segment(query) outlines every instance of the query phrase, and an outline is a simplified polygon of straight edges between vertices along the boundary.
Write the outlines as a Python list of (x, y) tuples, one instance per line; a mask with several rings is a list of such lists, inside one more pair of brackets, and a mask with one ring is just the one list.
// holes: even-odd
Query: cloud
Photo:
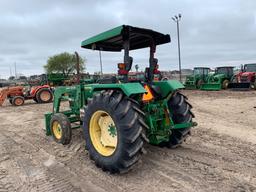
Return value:
[[(170, 33), (172, 38), (172, 43), (160, 46), (157, 51), (157, 56), (159, 60), (160, 69), (169, 70), (177, 69), (178, 65), (177, 48), (177, 41), (176, 24), (170, 19), (174, 14), (182, 13), (182, 17), (180, 25), (182, 68), (191, 68), (195, 66), (203, 66), (238, 65), (245, 62), (255, 62), (256, 26), (256, 2), (253, 0), (241, 1), (243, 0), (209, 1), (189, 0), (177, 1), (161, 0), (157, 1), (151, 0), (140, 0), (136, 1), (114, 0), (103, 1), (99, 0), (89, 1), (78, 0), (74, 1), (65, 0), (53, 1), (48, 0), (40, 1), (25, 0), (21, 2), (17, 0), (0, 1), (0, 75), (7, 77), (10, 71), (9, 66), (13, 67), (16, 61), (18, 72), (28, 75), (35, 73), (43, 73), (43, 65), (47, 62), (47, 58), (52, 55), (62, 52), (67, 51), (71, 52), (78, 51), (82, 57), (87, 57), (87, 70), (90, 72), (99, 71), (99, 57), (97, 51), (86, 50), (80, 48), (81, 41), (91, 36), (122, 24), (128, 24), (141, 27), (150, 28), (165, 33)], [(103, 71), (110, 72), (116, 71), (116, 64), (121, 61), (123, 57), (122, 53), (110, 53), (102, 52), (103, 62)], [(134, 63), (139, 64), (141, 69), (147, 65), (148, 61), (148, 49), (130, 52), (134, 59)]]

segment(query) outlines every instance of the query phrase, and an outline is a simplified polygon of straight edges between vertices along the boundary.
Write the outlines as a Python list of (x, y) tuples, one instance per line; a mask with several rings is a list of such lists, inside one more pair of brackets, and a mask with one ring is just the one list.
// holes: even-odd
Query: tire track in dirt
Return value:
[[(248, 157), (248, 150), (246, 151), (239, 149), (240, 143), (233, 144), (233, 149), (237, 149), (231, 152), (226, 144), (224, 144), (224, 148), (215, 144), (215, 148), (210, 148), (201, 144), (201, 139), (196, 136), (182, 147), (177, 149), (168, 151), (164, 148), (152, 147), (148, 150), (150, 154), (149, 160), (162, 169), (166, 175), (170, 169), (170, 173), (175, 173), (172, 175), (187, 174), (197, 180), (198, 183), (190, 181), (201, 188), (195, 190), (200, 192), (200, 189), (209, 189), (209, 187), (213, 181), (220, 181), (223, 183), (225, 180), (225, 185), (216, 185), (215, 190), (226, 189), (228, 185), (230, 190), (235, 186), (239, 184), (240, 186), (248, 187), (251, 189), (256, 190), (256, 173), (255, 171), (256, 163), (254, 159), (255, 153), (252, 149), (251, 156)], [(221, 136), (221, 138), (215, 136), (215, 141), (222, 145), (226, 137)], [(251, 143), (243, 143), (243, 145), (252, 147)], [(212, 133), (209, 130), (208, 135)], [(188, 177), (185, 181), (189, 181)], [(201, 130), (197, 130), (199, 133)], [(185, 185), (189, 187), (189, 184)]]
[[(180, 159), (176, 165), (175, 165), (173, 169), (169, 168), (169, 172), (166, 168), (167, 167), (173, 166), (174, 165), (161, 161), (159, 161), (159, 157), (165, 157), (169, 150), (167, 149), (162, 150), (157, 147), (155, 151), (154, 150), (152, 154), (156, 154), (157, 156), (154, 160), (143, 162), (147, 165), (154, 165), (153, 168), (153, 173), (159, 175), (158, 178), (160, 175), (160, 180), (163, 180), (163, 177), (171, 183), (173, 184), (171, 186), (174, 190), (174, 188), (180, 189), (181, 188), (186, 189), (183, 191), (187, 191), (189, 188), (197, 191), (201, 188), (203, 190), (203, 186), (198, 185), (198, 184), (200, 180), (194, 180), (188, 177), (189, 176), (185, 177), (187, 173), (185, 170), (181, 170), (177, 173), (177, 167), (179, 167), (181, 162), (180, 163)], [(59, 150), (64, 147), (60, 145), (59, 144), (58, 146), (53, 148), (53, 154), (58, 156), (56, 157), (58, 157), (62, 158), (71, 154), (73, 149), (80, 145), (76, 142), (77, 143), (73, 143), (74, 148), (70, 144), (69, 149), (65, 149)], [(33, 139), (32, 139), (30, 145), (34, 145), (36, 147), (37, 145), (38, 149), (41, 146), (48, 145), (41, 142), (37, 142), (40, 140), (44, 140), (47, 143), (49, 143), (49, 140), (36, 134), (30, 133), (30, 137), (29, 138), (22, 138), (22, 136), (19, 136), (18, 141), (25, 140), (25, 139), (29, 141), (30, 141), (31, 138), (39, 138), (35, 140)], [(211, 157), (209, 153), (205, 154), (201, 152), (197, 153), (196, 151), (196, 155), (195, 158), (191, 157), (193, 155), (190, 153), (184, 157), (184, 156), (179, 158), (187, 159), (187, 162), (193, 162), (193, 164), (192, 168), (195, 168), (195, 164), (198, 163), (198, 160), (197, 161), (193, 160), (195, 159), (202, 156)], [(71, 159), (67, 159), (67, 163), (68, 167), (76, 170), (76, 174), (78, 172), (77, 168), (78, 164), (76, 162), (75, 165), (75, 169), (72, 164), (68, 163)], [(200, 163), (206, 166), (210, 166), (212, 164), (209, 164), (205, 163), (210, 159), (207, 159), (203, 161), (199, 161), (199, 163)], [(168, 159), (172, 160), (172, 156), (167, 155)], [(193, 175), (202, 175), (201, 171), (200, 173), (192, 174)], [(206, 190), (208, 188), (208, 184), (204, 184)], [(159, 166), (159, 162), (163, 163), (164, 166)], [(181, 182), (180, 178), (184, 178), (184, 182)], [(200, 186), (200, 188), (196, 188), (194, 187), (196, 186)], [(163, 152), (164, 154), (159, 153), (159, 151)], [(185, 165), (190, 164), (192, 163), (185, 163)], [(188, 183), (193, 183), (193, 185), (192, 186)], [(66, 162), (62, 159), (61, 160), (62, 162)], [(214, 177), (213, 180), (216, 180), (216, 177)], [(83, 171), (88, 172), (88, 169), (87, 171), (83, 170)], [(38, 143), (36, 145), (33, 143)], [(166, 187), (170, 187), (170, 186), (164, 186)], [(82, 173), (79, 174), (83, 175)], [(202, 170), (205, 171), (205, 169)], [(49, 152), (48, 150), (47, 153)]]
[(15, 189), (13, 183), (12, 184), (10, 177), (9, 179), (8, 170), (4, 169), (5, 168), (0, 167), (0, 191), (3, 192), (15, 191)]
[[(16, 168), (22, 171), (21, 177), (25, 178), (24, 182), (20, 181), (21, 185), (17, 187), (19, 191), (61, 191), (66, 192), (73, 191), (81, 191), (79, 187), (75, 187), (71, 181), (80, 180), (77, 176), (72, 174), (64, 168), (64, 164), (58, 163), (55, 159), (49, 162), (47, 166), (42, 166), (45, 161), (49, 160), (49, 154), (44, 151), (38, 149), (38, 146), (34, 146), (33, 144), (26, 142), (22, 139), (21, 139), (19, 135), (12, 133), (6, 132), (1, 133), (10, 141), (16, 144), (13, 151), (9, 151), (11, 155), (15, 155), (15, 163), (17, 164)], [(86, 191), (105, 191), (96, 186), (85, 182), (85, 187), (83, 188), (88, 190)], [(20, 150), (14, 149), (16, 148), (21, 149), (19, 154), (18, 151)]]
[[(105, 185), (110, 182), (114, 184), (118, 183), (118, 186), (122, 186), (121, 188), (117, 188), (115, 191), (129, 190), (130, 188), (134, 188), (138, 191), (143, 189), (143, 186), (148, 185), (155, 186), (155, 189), (159, 188), (158, 180), (152, 180), (154, 175), (158, 175), (159, 180), (167, 181), (162, 185), (163, 189), (170, 188), (173, 190), (178, 189), (182, 186), (178, 181), (178, 179), (175, 180), (167, 177), (164, 173), (156, 171), (150, 171), (151, 174), (148, 173), (150, 169), (143, 170), (145, 175), (151, 175), (146, 182), (142, 182), (142, 184), (135, 187), (132, 185), (135, 183), (125, 183), (125, 178), (121, 177), (111, 176), (107, 174), (101, 172), (101, 170), (96, 169), (93, 163), (87, 159), (83, 157), (81, 161), (81, 155), (86, 157), (86, 153), (76, 155), (72, 158), (65, 158), (71, 154), (69, 149), (65, 149), (62, 145), (59, 145), (51, 141), (44, 137), (31, 133), (27, 134), (31, 137), (23, 138), (20, 136), (16, 136), (20, 134), (10, 132), (13, 138), (18, 137), (16, 140), (24, 140), (35, 147), (37, 151), (40, 146), (44, 146), (45, 150), (52, 155), (56, 155), (56, 159), (60, 160), (65, 166), (69, 168), (69, 171), (73, 171), (76, 174), (82, 177), (87, 177), (88, 172), (90, 176), (93, 176), (91, 172), (95, 172), (100, 177), (107, 178), (101, 183), (95, 183), (95, 185)], [(65, 150), (61, 156), (58, 156), (58, 153), (55, 151), (62, 151)], [(141, 177), (138, 177), (138, 175), (135, 175), (135, 180), (141, 180)], [(49, 143), (53, 143), (54, 147), (49, 146)], [(114, 185), (108, 190), (113, 190)], [(84, 164), (87, 164), (86, 168), (84, 168)], [(47, 144), (42, 143), (43, 140)], [(79, 167), (83, 167), (80, 171)], [(90, 179), (89, 177), (84, 179)], [(32, 144), (29, 142), (34, 142)], [(121, 182), (119, 181), (121, 178)], [(90, 169), (87, 168), (90, 167)], [(148, 163), (151, 164), (153, 163)]]
[[(172, 161), (172, 156), (167, 156), (164, 160), (162, 156), (158, 155), (157, 157), (150, 157), (149, 161), (151, 161), (155, 166), (152, 168), (157, 171), (161, 170), (162, 174), (166, 174), (173, 178), (177, 177), (177, 180), (180, 181), (180, 178), (184, 186), (183, 189), (189, 186), (189, 188), (193, 189), (196, 191), (208, 191), (206, 190), (215, 191), (228, 191), (238, 184), (245, 187), (249, 187), (254, 190), (256, 190), (255, 183), (256, 183), (255, 179), (255, 175), (245, 174), (239, 172), (214, 165), (210, 160), (207, 163), (198, 156), (192, 157), (187, 158), (186, 156), (182, 155), (171, 155), (176, 156)], [(149, 166), (149, 164), (146, 159), (145, 164)], [(212, 183), (217, 183), (213, 186)]]
[[(49, 178), (54, 178), (55, 176), (50, 174), (54, 173), (58, 174), (59, 177), (61, 177), (61, 170), (65, 169), (65, 175), (70, 175), (69, 178), (76, 178), (77, 181), (72, 180), (76, 183), (80, 183), (78, 182), (82, 176), (87, 183), (83, 184), (84, 188), (90, 189), (90, 186), (93, 190), (101, 191), (105, 191), (112, 190), (116, 188), (119, 191), (123, 189), (119, 186), (117, 186), (109, 180), (105, 179), (104, 175), (99, 170), (95, 169), (93, 164), (87, 159), (87, 163), (93, 165), (84, 167), (86, 170), (81, 171), (79, 167), (79, 163), (74, 161), (75, 158), (71, 157), (74, 155), (72, 151), (52, 141), (53, 145), (51, 146), (44, 144), (50, 142), (45, 138), (41, 138), (37, 135), (32, 133), (28, 133), (29, 137), (24, 137), (19, 134), (8, 131), (5, 131), (9, 133), (4, 133), (5, 137), (6, 137), (15, 141), (17, 145), (22, 146), (28, 150), (22, 152), (27, 153), (33, 156), (33, 160), (38, 164), (42, 164), (44, 162), (49, 160), (48, 157), (53, 157), (50, 163), (58, 167), (58, 165), (61, 166), (60, 170), (55, 170), (51, 168), (48, 173), (51, 177)], [(21, 168), (25, 169), (28, 167), (35, 167), (35, 165), (29, 165), (26, 164)], [(62, 186), (62, 183), (68, 183), (67, 180), (62, 182), (57, 186)], [(46, 186), (52, 183), (45, 183)], [(35, 183), (37, 181), (29, 181)], [(36, 140), (32, 139), (36, 137)], [(40, 142), (44, 140), (44, 143)], [(30, 153), (32, 149), (33, 153)], [(38, 181), (43, 180), (42, 178)], [(40, 157), (38, 160), (38, 156)]]
[[(99, 178), (104, 177), (102, 178), (106, 178), (100, 183), (93, 181), (96, 185), (101, 186), (110, 185), (111, 183), (111, 188), (108, 190), (113, 190), (113, 188), (116, 188), (114, 191), (125, 191), (134, 188), (133, 183), (126, 183), (124, 177), (114, 176), (107, 174), (103, 173), (101, 170), (96, 168), (93, 162), (88, 159), (88, 155), (86, 151), (80, 149), (81, 143), (78, 142), (85, 143), (80, 136), (80, 140), (73, 140), (71, 144), (67, 146), (67, 148), (53, 142), (51, 138), (42, 137), (33, 133), (29, 134), (33, 137), (26, 138), (27, 141), (36, 143), (36, 146), (45, 146), (44, 149), (49, 153), (56, 156), (58, 160), (65, 164), (65, 166), (69, 168), (69, 171), (73, 172), (78, 175), (82, 177), (87, 177), (84, 179), (91, 180), (88, 178), (88, 174), (90, 175), (93, 173), (99, 177)], [(159, 186), (158, 181), (152, 180), (153, 175), (158, 174), (159, 180), (167, 180), (167, 182), (162, 185), (163, 189), (166, 188), (177, 188), (177, 189), (181, 186), (178, 181), (170, 180), (171, 178), (166, 177), (163, 173), (155, 171), (152, 172), (152, 177), (148, 178), (149, 182), (142, 183), (141, 185), (136, 186), (137, 191), (143, 190), (143, 186), (150, 184), (156, 186), (156, 190)], [(81, 151), (77, 150), (78, 154), (74, 154), (72, 150), (77, 148)], [(54, 146), (52, 151), (48, 149), (53, 147), (46, 146), (50, 143)], [(142, 179), (136, 175), (136, 176), (137, 181)], [(145, 170), (144, 174), (148, 174), (148, 170)], [(36, 141), (30, 138), (37, 138)], [(74, 133), (75, 137), (77, 137), (77, 133)], [(81, 134), (81, 131), (76, 131), (80, 134)], [(118, 188), (115, 186), (119, 186)], [(45, 144), (42, 143), (45, 142)]]

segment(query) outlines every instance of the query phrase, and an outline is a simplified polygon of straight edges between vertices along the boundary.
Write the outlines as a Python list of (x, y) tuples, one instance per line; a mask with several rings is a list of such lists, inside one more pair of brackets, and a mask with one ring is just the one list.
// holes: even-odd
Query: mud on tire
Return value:
[[(95, 162), (96, 166), (100, 168), (104, 171), (108, 171), (111, 173), (121, 173), (126, 172), (131, 169), (135, 163), (140, 159), (143, 149), (143, 130), (144, 128), (142, 115), (136, 110), (136, 103), (135, 103), (120, 92), (118, 91), (108, 90), (110, 91), (103, 91), (97, 94), (91, 99), (89, 99), (87, 107), (85, 109), (85, 113), (83, 123), (83, 128), (86, 142), (86, 146), (88, 150), (91, 159)], [(102, 155), (94, 146), (90, 135), (90, 121), (92, 118), (93, 114), (98, 111), (105, 111), (112, 118), (116, 128), (117, 138), (117, 144), (114, 151), (111, 155), (107, 156)]]

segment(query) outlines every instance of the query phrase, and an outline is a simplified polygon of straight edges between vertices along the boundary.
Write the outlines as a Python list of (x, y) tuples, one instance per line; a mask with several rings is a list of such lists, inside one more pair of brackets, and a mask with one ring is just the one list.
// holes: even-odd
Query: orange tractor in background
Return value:
[(0, 91), (0, 106), (2, 106), (2, 105), (7, 98), (11, 104), (15, 106), (20, 106), (24, 104), (25, 100), (29, 100), (33, 99), (36, 103), (47, 103), (51, 102), (53, 98), (53, 94), (50, 86), (46, 85), (42, 85), (44, 86), (32, 86), (34, 87), (26, 86), (22, 86), (8, 87), (1, 90)]

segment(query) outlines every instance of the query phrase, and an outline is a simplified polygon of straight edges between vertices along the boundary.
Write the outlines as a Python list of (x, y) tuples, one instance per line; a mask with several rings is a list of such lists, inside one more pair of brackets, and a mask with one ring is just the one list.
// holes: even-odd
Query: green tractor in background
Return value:
[[(136, 164), (140, 158), (144, 150), (143, 146), (147, 142), (153, 145), (164, 146), (172, 148), (179, 146), (190, 134), (191, 128), (197, 124), (191, 120), (194, 116), (191, 110), (192, 106), (188, 103), (187, 97), (178, 91), (185, 87), (178, 81), (174, 80), (160, 81), (157, 60), (154, 56), (156, 50), (156, 46), (170, 42), (170, 36), (152, 30), (134, 27), (126, 25), (123, 25), (95, 36), (82, 42), (81, 46), (86, 49), (119, 52), (124, 50), (124, 55), (123, 62), (118, 64), (118, 79), (113, 78), (110, 83), (108, 78), (104, 83), (104, 79), (95, 84), (86, 84), (81, 82), (75, 86), (56, 88), (54, 95), (53, 112), (45, 114), (46, 130), (46, 135), (52, 135), (55, 141), (64, 145), (70, 143), (73, 129), (83, 127), (87, 150), (91, 159), (103, 170), (112, 173), (119, 173), (126, 172)], [(128, 74), (132, 66), (133, 59), (130, 55), (130, 51), (150, 47), (149, 67), (145, 71), (145, 79), (140, 82), (129, 82)], [(69, 109), (61, 109), (61, 102), (68, 101), (69, 105)]]
[(210, 71), (210, 68), (204, 67), (195, 67), (193, 70), (193, 74), (186, 77), (185, 86), (186, 89), (200, 89), (202, 84), (206, 82), (208, 75)]
[(225, 67), (217, 67), (214, 74), (208, 75), (206, 83), (202, 84), (201, 89), (202, 90), (217, 91), (223, 89), (227, 89), (230, 82), (234, 75), (234, 70), (233, 72), (234, 67), (227, 66)]

